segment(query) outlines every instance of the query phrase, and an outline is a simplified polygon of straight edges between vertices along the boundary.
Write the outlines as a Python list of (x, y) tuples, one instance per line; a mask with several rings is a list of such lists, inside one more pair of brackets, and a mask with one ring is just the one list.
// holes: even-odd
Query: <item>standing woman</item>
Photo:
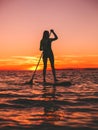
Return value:
[[(48, 58), (49, 58), (51, 66), (54, 79), (55, 83), (57, 81), (56, 76), (54, 65), (54, 57), (53, 52), (51, 48), (51, 46), (52, 42), (58, 39), (58, 37), (54, 31), (55, 30), (51, 30), (49, 35), (49, 31), (44, 31), (43, 36), (40, 43), (40, 51), (43, 51), (43, 65), (44, 63), (43, 72), (43, 81), (46, 82), (46, 74), (47, 62)], [(52, 34), (53, 32), (54, 38), (50, 38), (50, 36), (51, 32)]]

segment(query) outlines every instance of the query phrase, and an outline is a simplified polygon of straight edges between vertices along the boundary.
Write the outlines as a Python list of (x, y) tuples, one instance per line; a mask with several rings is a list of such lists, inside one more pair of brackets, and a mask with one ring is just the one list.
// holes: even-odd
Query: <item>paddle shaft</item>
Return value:
[(42, 52), (37, 65), (32, 76), (31, 81), (33, 81), (35, 74), (39, 64), (43, 54)]

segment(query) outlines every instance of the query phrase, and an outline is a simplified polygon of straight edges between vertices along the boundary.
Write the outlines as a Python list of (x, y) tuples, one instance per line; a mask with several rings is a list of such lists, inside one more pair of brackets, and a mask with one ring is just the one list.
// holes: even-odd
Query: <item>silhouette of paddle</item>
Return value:
[(42, 52), (38, 62), (33, 74), (32, 77), (29, 82), (25, 83), (28, 84), (33, 84), (33, 80), (37, 69), (39, 64), (43, 54)]

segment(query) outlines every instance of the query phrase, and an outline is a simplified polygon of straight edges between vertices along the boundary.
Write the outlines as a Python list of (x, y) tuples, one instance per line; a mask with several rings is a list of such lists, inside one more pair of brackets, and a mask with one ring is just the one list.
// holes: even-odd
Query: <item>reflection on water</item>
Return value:
[[(66, 129), (71, 130), (75, 129), (76, 130), (81, 129), (81, 130), (85, 128), (88, 129), (98, 129), (98, 124), (97, 126), (98, 118), (98, 80), (97, 82), (98, 76), (98, 70), (70, 70), (60, 71), (61, 70), (57, 71), (57, 77), (61, 80), (69, 80), (73, 83), (72, 84), (71, 86), (55, 86), (49, 85), (45, 86), (35, 81), (42, 81), (42, 72), (38, 71), (35, 78), (34, 83), (32, 86), (28, 85), (22, 85), (23, 81), (25, 81), (29, 80), (31, 75), (32, 75), (32, 72), (24, 71), (19, 72), (11, 71), (5, 72), (7, 71), (1, 71), (0, 76), (0, 130), (9, 129), (9, 130), (32, 129), (36, 130), (40, 129), (45, 130), (51, 130), (58, 129), (56, 130)], [(47, 74), (47, 80), (51, 80), (51, 73), (50, 70)]]

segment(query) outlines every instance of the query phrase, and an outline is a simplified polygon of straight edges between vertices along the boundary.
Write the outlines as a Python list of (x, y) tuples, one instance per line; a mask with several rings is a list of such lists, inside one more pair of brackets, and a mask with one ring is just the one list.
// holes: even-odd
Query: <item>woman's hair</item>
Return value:
[(49, 38), (49, 31), (45, 30), (43, 33), (43, 38), (41, 39)]

